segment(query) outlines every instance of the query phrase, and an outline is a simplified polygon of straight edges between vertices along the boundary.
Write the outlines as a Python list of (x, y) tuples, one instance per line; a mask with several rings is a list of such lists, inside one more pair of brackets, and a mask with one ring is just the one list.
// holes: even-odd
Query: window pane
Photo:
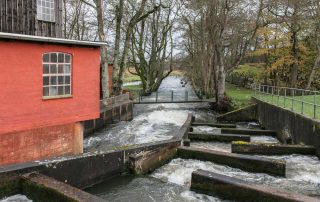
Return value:
[(64, 65), (59, 64), (58, 67), (58, 72), (59, 74), (63, 74), (64, 72)]
[(43, 76), (43, 84), (44, 86), (48, 86), (49, 84), (49, 76), (45, 76), (44, 78)]
[(58, 79), (58, 84), (60, 85), (64, 84), (64, 77), (63, 76), (59, 76)]
[(64, 86), (58, 86), (58, 95), (63, 95), (64, 93)]
[(64, 63), (64, 54), (60, 53), (58, 55), (58, 62), (60, 63)]
[(65, 84), (70, 84), (70, 76), (66, 76), (65, 79)]
[(54, 65), (50, 65), (50, 73), (52, 74), (56, 74), (57, 72), (57, 67), (54, 63)]
[(49, 96), (49, 87), (43, 87), (43, 96)]
[(64, 65), (64, 73), (70, 73), (71, 71), (71, 69), (70, 65)]
[(50, 96), (54, 96), (58, 95), (57, 90), (57, 86), (50, 86)]
[(71, 94), (71, 90), (70, 86), (65, 86), (65, 95), (67, 95)]
[(65, 63), (70, 63), (71, 62), (71, 58), (69, 54), (66, 54), (65, 57)]
[(57, 61), (57, 54), (56, 53), (52, 53), (50, 54), (51, 58), (50, 56), (51, 60), (50, 62), (52, 63), (56, 63)]
[(57, 77), (55, 76), (51, 76), (50, 79), (50, 85), (56, 85), (57, 83)]
[(49, 74), (50, 73), (49, 70), (49, 65), (48, 64), (44, 64), (43, 67), (43, 74)]
[(43, 62), (47, 63), (48, 61), (49, 63), (49, 54), (44, 54), (43, 57)]

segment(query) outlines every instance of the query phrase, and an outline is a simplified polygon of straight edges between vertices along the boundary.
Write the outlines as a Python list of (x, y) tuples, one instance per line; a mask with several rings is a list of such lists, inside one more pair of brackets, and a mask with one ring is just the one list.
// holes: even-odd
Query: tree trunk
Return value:
[[(102, 98), (104, 99), (110, 97), (109, 80), (108, 61), (107, 48), (106, 46), (102, 46), (101, 49), (101, 78), (102, 94)], [(99, 40), (104, 42), (106, 41), (106, 37), (104, 32), (104, 28), (103, 9), (102, 0), (95, 0), (97, 15), (98, 26), (98, 30)]]
[(119, 3), (119, 5), (117, 5), (116, 12), (116, 27), (115, 46), (114, 52), (113, 71), (113, 92), (116, 93), (118, 92), (118, 83), (120, 67), (119, 66), (120, 48), (121, 32), (121, 28), (123, 13), (124, 4), (124, 0), (120, 0)]

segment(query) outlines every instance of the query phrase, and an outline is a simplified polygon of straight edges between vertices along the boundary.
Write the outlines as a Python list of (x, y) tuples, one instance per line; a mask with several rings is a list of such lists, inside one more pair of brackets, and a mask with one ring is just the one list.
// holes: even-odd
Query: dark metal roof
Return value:
[(42, 37), (38, 36), (26, 35), (16, 34), (10, 33), (0, 32), (0, 39), (20, 40), (26, 41), (41, 42), (59, 44), (68, 44), (72, 45), (89, 46), (93, 46), (98, 47), (103, 46), (108, 44), (105, 42), (100, 42), (86, 41), (74, 40), (58, 38)]

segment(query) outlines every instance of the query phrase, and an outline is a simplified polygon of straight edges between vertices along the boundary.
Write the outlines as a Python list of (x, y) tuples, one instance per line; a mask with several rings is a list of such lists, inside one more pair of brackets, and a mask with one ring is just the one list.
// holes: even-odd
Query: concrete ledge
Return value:
[(232, 142), (232, 153), (247, 154), (251, 154), (272, 155), (289, 155), (294, 154), (311, 155), (315, 155), (316, 153), (316, 149), (312, 146), (291, 145), (273, 144), (268, 143), (266, 144), (257, 143), (239, 142)]
[(191, 124), (193, 125), (191, 126), (207, 126), (219, 128), (236, 128), (236, 125), (234, 124), (230, 124), (214, 123), (207, 123), (195, 122)]
[(214, 134), (196, 133), (188, 133), (188, 136), (190, 140), (203, 141), (209, 141), (226, 142), (239, 141), (243, 141), (250, 142), (250, 136), (246, 135), (239, 135), (221, 134)]
[(181, 145), (181, 141), (178, 141), (178, 142), (171, 144), (166, 147), (163, 147), (157, 148), (153, 150), (147, 151), (143, 151), (137, 154), (133, 154), (129, 156), (129, 170), (133, 173), (137, 175), (141, 175), (149, 173), (153, 171), (157, 168), (160, 167), (165, 164), (173, 158), (176, 154), (177, 148)]
[(256, 121), (257, 119), (257, 105), (256, 104), (246, 107), (221, 115), (217, 117), (217, 121), (222, 122), (245, 122)]
[(19, 176), (14, 174), (0, 174), (0, 199), (4, 198), (5, 197), (17, 194), (21, 192), (21, 180)]
[(46, 201), (48, 202), (52, 201), (70, 202), (68, 201), (91, 202), (101, 202), (105, 200), (99, 198), (95, 196), (61, 182), (43, 175), (34, 173), (26, 174), (22, 176), (24, 182), (22, 186), (23, 194), (27, 196), (34, 201)]
[(238, 129), (226, 128), (222, 128), (221, 131), (221, 133), (226, 134), (243, 134), (248, 135), (265, 136), (272, 136), (276, 137), (277, 135), (278, 134), (274, 131), (268, 130), (261, 130), (245, 129)]
[(276, 160), (265, 158), (246, 155), (228, 153), (202, 149), (185, 147), (178, 148), (177, 154), (180, 158), (189, 159), (194, 159), (206, 161), (210, 161), (215, 163), (222, 164), (232, 167), (238, 168), (248, 172), (265, 173), (276, 176), (281, 176), (285, 177), (286, 167), (286, 162), (282, 160)]
[(254, 184), (249, 183), (239, 179), (233, 178), (223, 175), (201, 170), (198, 170), (192, 173), (191, 190), (201, 193), (220, 197), (220, 198), (238, 201), (248, 202), (248, 201), (283, 202), (319, 202), (320, 200), (315, 198), (288, 192), (280, 190), (277, 188), (272, 188), (265, 186)]

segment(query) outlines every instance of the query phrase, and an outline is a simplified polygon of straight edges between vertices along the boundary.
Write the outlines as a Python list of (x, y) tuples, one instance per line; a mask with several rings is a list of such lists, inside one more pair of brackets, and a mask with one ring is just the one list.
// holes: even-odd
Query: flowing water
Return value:
[(19, 195), (16, 195), (9, 197), (6, 198), (1, 200), (0, 198), (0, 202), (32, 202), (32, 200), (28, 199), (26, 196), (18, 194)]
[[(191, 173), (198, 169), (202, 169), (229, 176), (238, 178), (253, 183), (267, 185), (293, 192), (305, 194), (317, 197), (320, 197), (320, 162), (318, 158), (313, 156), (293, 155), (287, 156), (267, 156), (267, 158), (282, 159), (287, 161), (287, 174), (286, 178), (272, 176), (260, 173), (250, 173), (234, 168), (209, 162), (195, 160), (175, 159), (158, 169), (148, 176), (143, 177), (125, 176), (119, 177), (113, 180), (95, 186), (87, 190), (89, 192), (99, 196), (109, 201), (139, 201), (143, 202), (156, 201), (223, 201), (219, 198), (198, 194), (188, 190), (191, 182)], [(182, 126), (186, 119), (189, 113), (193, 113), (198, 121), (214, 121), (216, 115), (209, 110), (209, 105), (202, 103), (195, 104), (163, 104), (135, 105), (134, 110), (135, 117), (132, 122), (122, 122), (98, 132), (93, 136), (85, 140), (86, 151), (110, 149), (116, 146), (136, 144), (159, 141), (170, 139), (174, 136), (174, 132)], [(166, 78), (160, 88), (162, 90), (172, 90), (179, 91), (182, 97), (185, 91), (192, 91), (191, 87), (187, 85), (185, 88), (181, 87), (180, 82), (181, 78), (177, 77)], [(231, 144), (223, 143), (191, 142), (192, 147), (209, 149), (226, 152), (231, 152)], [(280, 143), (276, 138), (264, 136), (251, 136), (251, 142)], [(219, 133), (221, 129), (210, 127), (194, 127), (194, 132), (200, 132)], [(255, 123), (238, 123), (237, 128), (245, 128), (260, 129), (259, 125)]]
[[(187, 118), (189, 113), (193, 113), (196, 117), (197, 120), (213, 120), (215, 117), (214, 113), (210, 111), (207, 103), (195, 103), (177, 104), (171, 103), (169, 104), (143, 104), (134, 106), (134, 119), (130, 122), (120, 122), (97, 132), (92, 136), (84, 140), (84, 146), (86, 151), (104, 150), (113, 149), (120, 146), (136, 145), (145, 143), (154, 142), (172, 139), (176, 133), (175, 132), (183, 125)], [(159, 89), (162, 91), (169, 91), (174, 90), (177, 97), (182, 99), (185, 91), (189, 91), (191, 96), (195, 97), (195, 96), (190, 85), (183, 87), (180, 85), (181, 77), (168, 77), (163, 82)]]

